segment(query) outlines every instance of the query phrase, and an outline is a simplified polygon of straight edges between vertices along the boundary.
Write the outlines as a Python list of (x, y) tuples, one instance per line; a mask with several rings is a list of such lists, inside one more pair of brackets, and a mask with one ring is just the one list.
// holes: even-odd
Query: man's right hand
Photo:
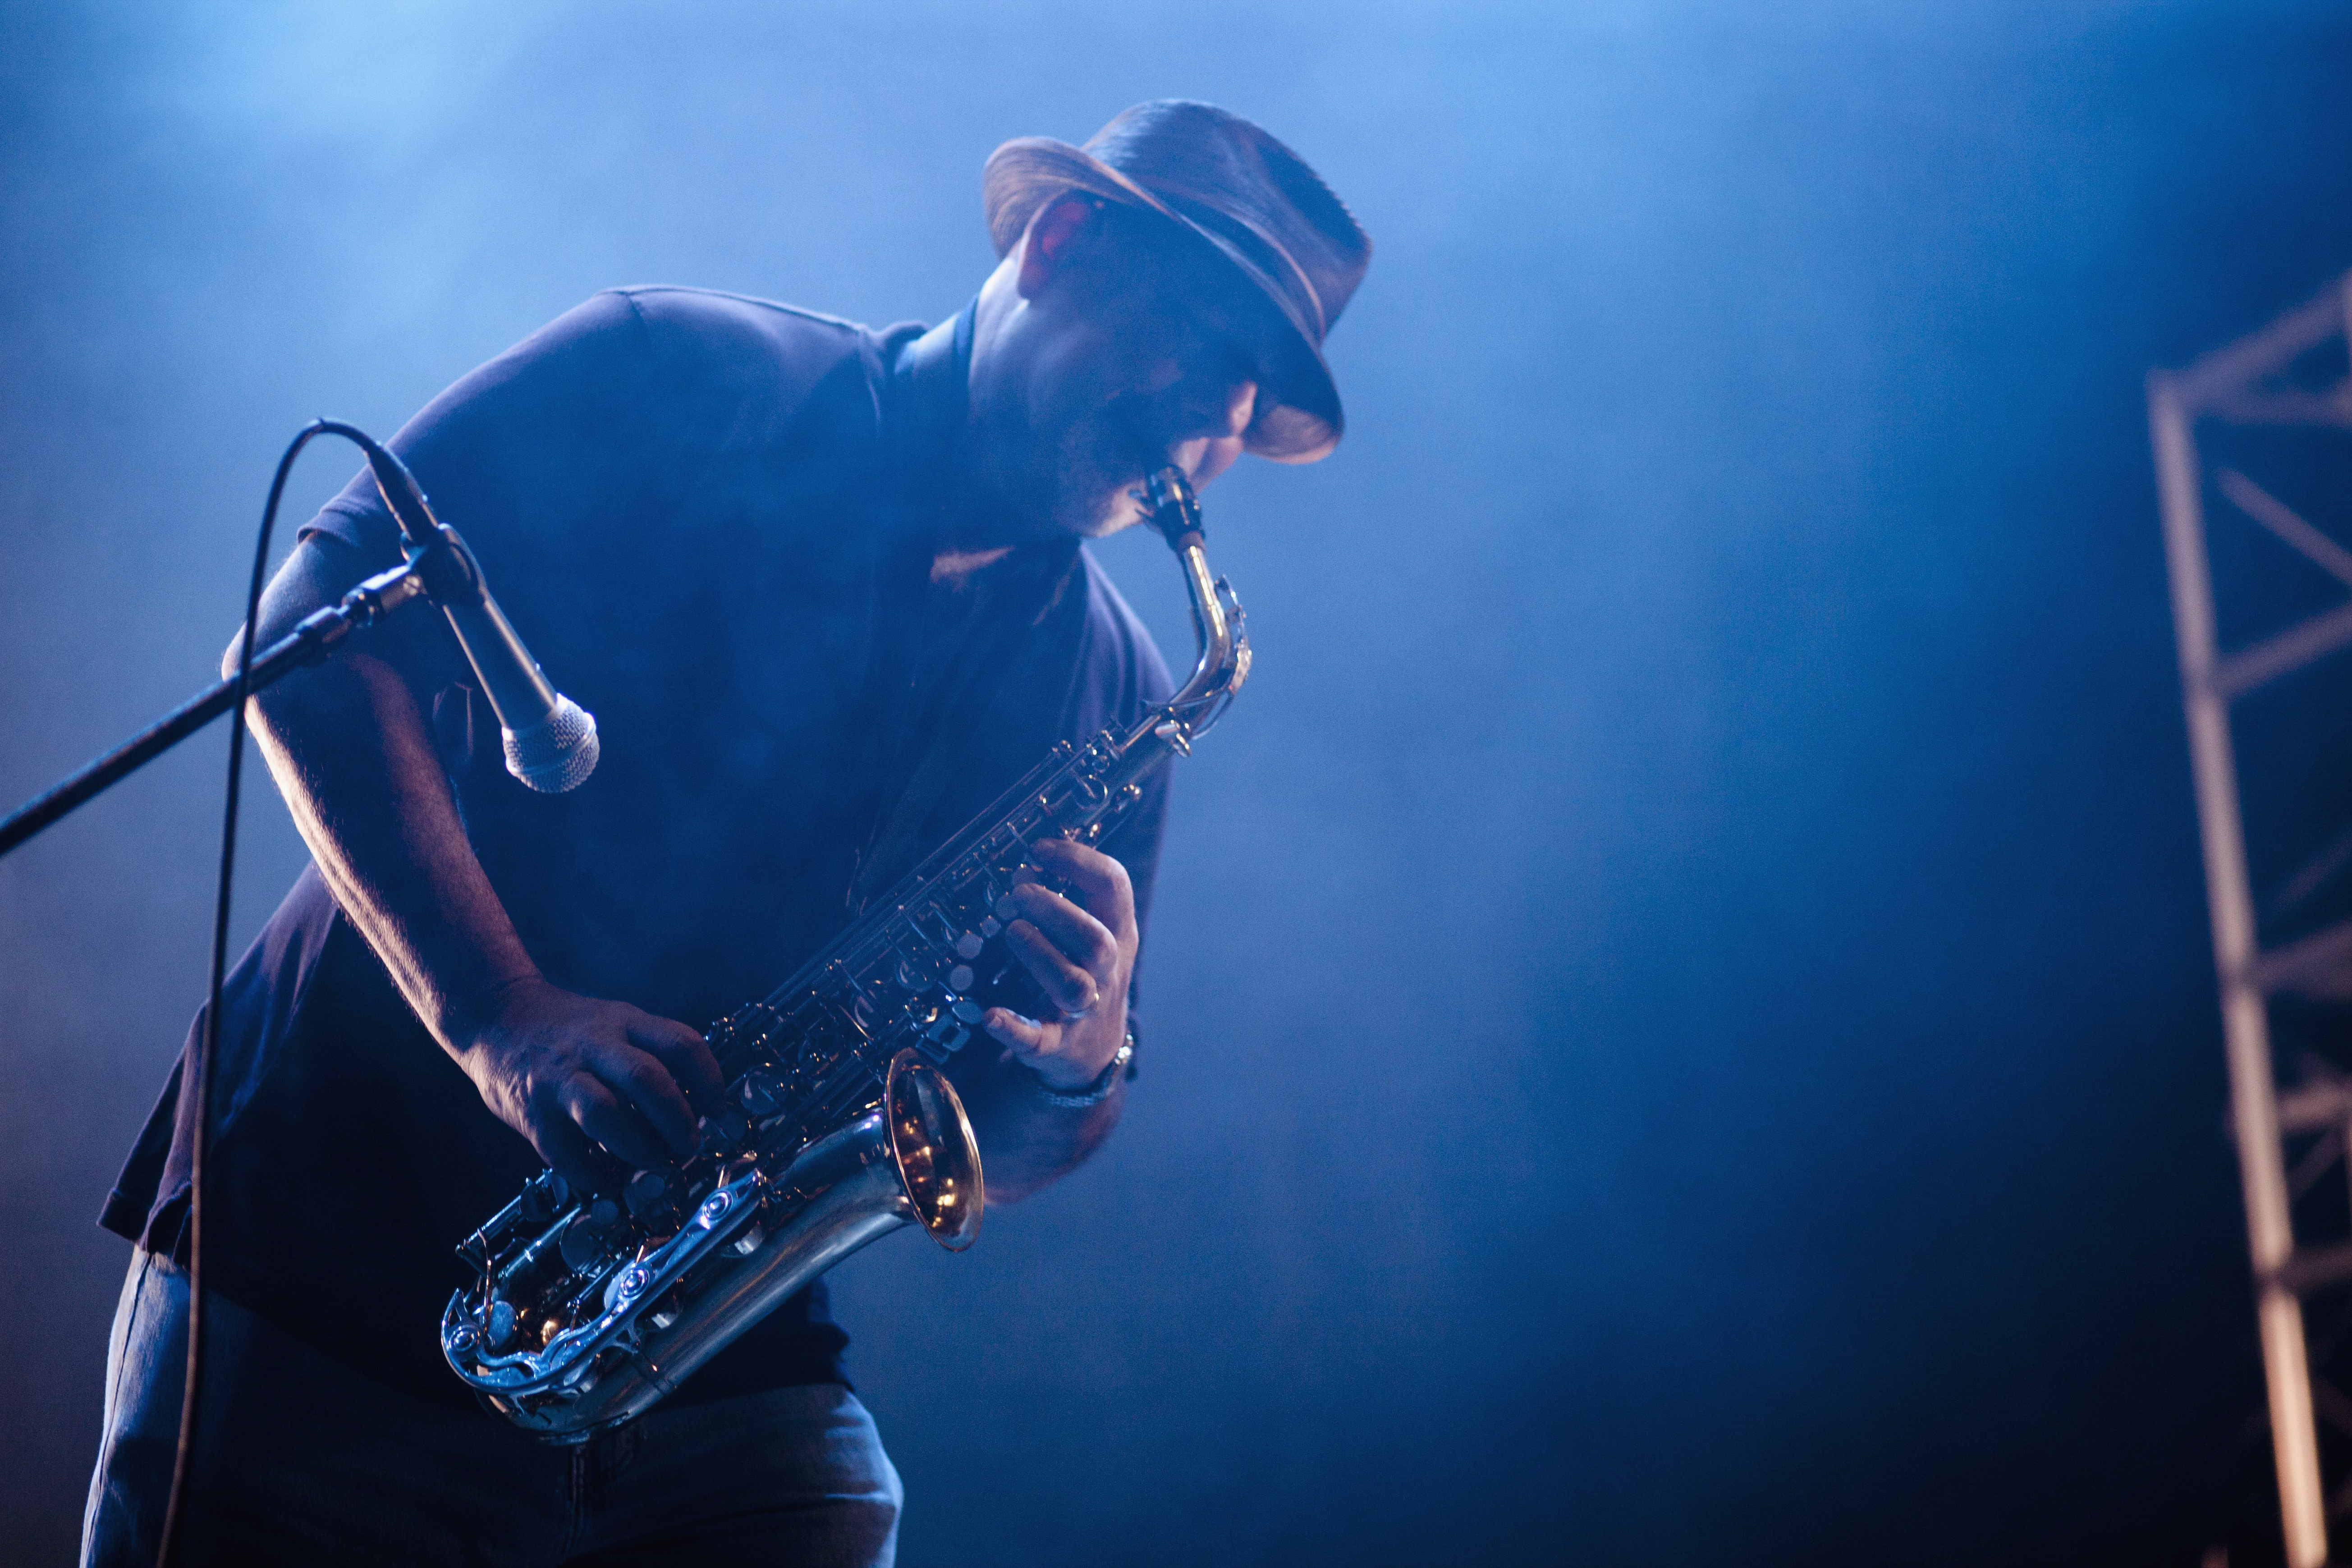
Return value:
[(451, 1029), (450, 1047), (492, 1111), (521, 1135), (577, 1191), (610, 1190), (625, 1171), (664, 1165), (692, 1153), (698, 1144), (696, 1105), (714, 1107), (724, 1086), (717, 1063), (702, 1036), (685, 1025), (655, 1016), (625, 1003), (584, 997), (535, 977), (505, 983), (467, 1010), (464, 1025)]

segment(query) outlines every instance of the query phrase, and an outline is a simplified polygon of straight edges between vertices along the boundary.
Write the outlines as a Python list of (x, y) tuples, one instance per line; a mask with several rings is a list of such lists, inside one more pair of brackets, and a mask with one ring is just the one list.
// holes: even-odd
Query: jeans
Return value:
[[(609, 1568), (689, 1562), (887, 1568), (894, 1557), (901, 1486), (867, 1412), (841, 1384), (789, 1387), (676, 1408), (665, 1407), (577, 1447), (547, 1447), (482, 1413), (429, 1404), (373, 1383), (214, 1292), (207, 1294), (205, 1389), (180, 1561), (185, 1564), (513, 1564)], [(142, 1247), (134, 1256), (110, 1339), (104, 1432), (84, 1521), (83, 1568), (143, 1568), (153, 1562), (171, 1476), (182, 1398), (188, 1294), (184, 1271)]]

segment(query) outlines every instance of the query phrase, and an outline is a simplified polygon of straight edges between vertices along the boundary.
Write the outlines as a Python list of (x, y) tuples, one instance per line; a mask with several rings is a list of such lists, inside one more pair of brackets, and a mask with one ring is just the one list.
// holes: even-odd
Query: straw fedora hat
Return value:
[(1313, 462), (1335, 447), (1345, 426), (1341, 403), (1320, 346), (1370, 265), (1371, 242), (1341, 202), (1302, 159), (1255, 123), (1205, 102), (1162, 99), (1127, 109), (1081, 147), (1042, 136), (1008, 141), (992, 154), (983, 172), (983, 205), (991, 237), (1000, 258), (1018, 242), (1034, 216), (1057, 195), (1075, 190), (1159, 214), (1195, 242), (1205, 245), (1272, 302), (1289, 329), (1263, 345), (1260, 407), (1244, 437), (1246, 449), (1283, 462)]

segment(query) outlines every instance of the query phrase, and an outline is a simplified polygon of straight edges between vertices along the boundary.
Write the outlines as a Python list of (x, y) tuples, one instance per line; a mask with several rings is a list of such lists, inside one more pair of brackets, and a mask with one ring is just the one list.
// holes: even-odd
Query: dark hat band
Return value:
[(1328, 330), (1319, 296), (1303, 268), (1272, 237), (1238, 215), (1227, 213), (1188, 193), (1164, 186), (1152, 194), (1194, 225), (1220, 240), (1257, 275), (1254, 279), (1269, 293), (1309, 341), (1319, 345)]

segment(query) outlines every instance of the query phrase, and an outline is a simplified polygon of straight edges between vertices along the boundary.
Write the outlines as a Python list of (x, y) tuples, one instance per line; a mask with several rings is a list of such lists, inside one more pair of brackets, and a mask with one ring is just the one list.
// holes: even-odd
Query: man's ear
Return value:
[(1055, 198), (1033, 217), (1024, 236), (1017, 281), (1018, 293), (1024, 299), (1034, 299), (1050, 285), (1086, 247), (1085, 241), (1096, 228), (1100, 203), (1095, 198), (1075, 192)]

